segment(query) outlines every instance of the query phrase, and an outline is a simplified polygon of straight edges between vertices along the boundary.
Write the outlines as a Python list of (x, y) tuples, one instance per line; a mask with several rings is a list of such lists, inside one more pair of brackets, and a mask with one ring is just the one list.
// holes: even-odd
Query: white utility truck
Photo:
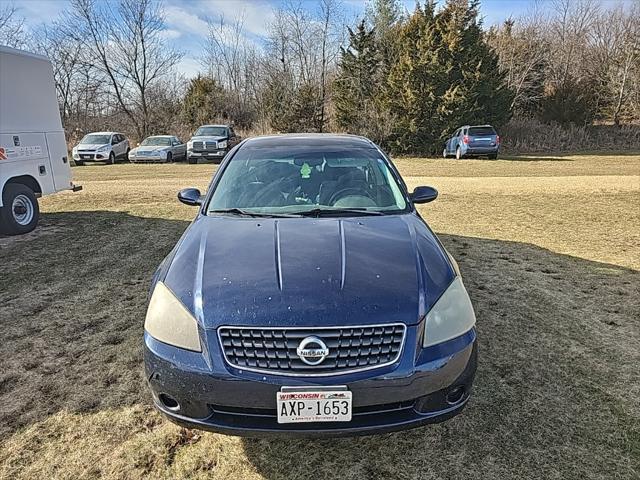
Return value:
[(39, 217), (38, 197), (64, 190), (76, 191), (82, 189), (72, 183), (66, 142), (59, 111), (51, 63), (46, 57), (6, 47), (0, 45), (0, 232), (11, 235), (26, 233), (36, 228)]

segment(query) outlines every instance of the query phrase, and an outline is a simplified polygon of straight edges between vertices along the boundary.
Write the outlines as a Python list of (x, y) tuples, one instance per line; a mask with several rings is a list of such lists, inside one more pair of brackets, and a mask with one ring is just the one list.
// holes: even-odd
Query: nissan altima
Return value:
[(469, 400), (477, 361), (475, 314), (456, 263), (414, 207), (436, 199), (437, 190), (421, 185), (410, 193), (395, 167), (383, 151), (366, 138), (346, 135), (300, 134), (246, 139), (230, 151), (204, 194), (192, 187), (179, 192), (179, 201), (197, 207), (197, 216), (154, 274), (144, 328), (144, 352), (146, 376), (156, 407), (171, 420), (183, 426), (245, 436), (343, 436), (395, 431), (446, 420), (461, 412)]

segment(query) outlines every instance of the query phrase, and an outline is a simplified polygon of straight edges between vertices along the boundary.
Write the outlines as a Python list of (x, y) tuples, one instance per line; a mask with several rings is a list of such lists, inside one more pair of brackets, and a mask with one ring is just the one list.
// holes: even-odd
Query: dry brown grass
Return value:
[(0, 321), (2, 325), (0, 388), (0, 478), (337, 478), (638, 478), (640, 472), (640, 249), (640, 155), (487, 161), (401, 159), (396, 162), (410, 187), (422, 182), (436, 186), (441, 194), (438, 200), (419, 209), (459, 261), (477, 312), (481, 355), (474, 396), (466, 412), (447, 423), (403, 433), (333, 441), (275, 441), (249, 440), (179, 429), (152, 410), (141, 373), (141, 333), (148, 282), (155, 267), (175, 242), (195, 212), (175, 201), (175, 191), (185, 186), (207, 187), (214, 165), (97, 166), (74, 169), (75, 180), (84, 185), (84, 192), (46, 197), (42, 202), (42, 227), (22, 238), (0, 238)]

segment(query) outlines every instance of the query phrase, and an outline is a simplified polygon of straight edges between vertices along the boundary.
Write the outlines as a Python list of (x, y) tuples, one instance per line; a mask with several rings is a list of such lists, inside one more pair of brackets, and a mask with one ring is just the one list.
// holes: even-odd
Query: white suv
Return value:
[(110, 164), (115, 164), (118, 159), (123, 159), (127, 160), (130, 148), (129, 142), (123, 134), (115, 132), (96, 132), (85, 135), (78, 145), (73, 148), (73, 158), (76, 165), (82, 165), (88, 161), (105, 161)]

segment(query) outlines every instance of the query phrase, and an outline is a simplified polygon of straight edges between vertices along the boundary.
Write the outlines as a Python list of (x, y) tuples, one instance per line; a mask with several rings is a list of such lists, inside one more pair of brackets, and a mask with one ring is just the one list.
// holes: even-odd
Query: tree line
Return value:
[(422, 1), (409, 13), (398, 0), (369, 0), (362, 19), (348, 19), (340, 0), (318, 0), (314, 6), (294, 0), (285, 1), (269, 16), (266, 36), (257, 42), (249, 35), (242, 16), (231, 21), (221, 17), (208, 19), (208, 34), (203, 43), (202, 71), (196, 78), (186, 78), (177, 68), (183, 55), (166, 35), (166, 17), (161, 0), (119, 0), (115, 2), (73, 0), (59, 18), (37, 28), (27, 28), (18, 8), (8, 5), (0, 8), (0, 43), (42, 52), (52, 60), (61, 113), (70, 140), (92, 130), (115, 129), (140, 139), (149, 134), (176, 133), (186, 136), (198, 125), (214, 121), (234, 124), (237, 129), (252, 133), (310, 131), (339, 131), (366, 135), (394, 152), (429, 154), (440, 150), (444, 139), (459, 125), (489, 123), (501, 128), (514, 118), (564, 125), (621, 124), (637, 123), (640, 118), (640, 1), (605, 5), (592, 0), (556, 0), (542, 4), (533, 2), (529, 13), (486, 29), (481, 19), (479, 0)]

